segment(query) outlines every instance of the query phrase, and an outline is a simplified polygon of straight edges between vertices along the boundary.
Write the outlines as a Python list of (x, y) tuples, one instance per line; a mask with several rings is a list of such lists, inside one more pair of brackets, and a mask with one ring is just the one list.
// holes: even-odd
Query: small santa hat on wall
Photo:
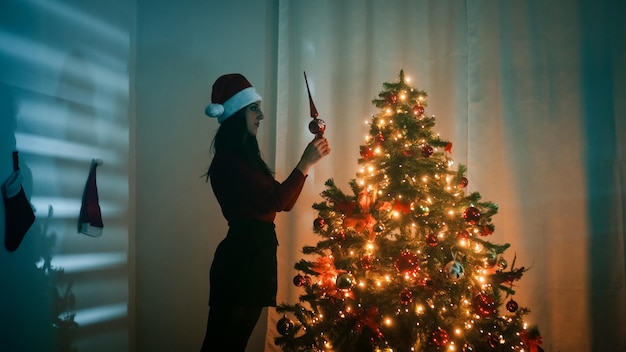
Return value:
[(82, 203), (78, 223), (78, 232), (93, 237), (100, 237), (103, 232), (103, 224), (96, 180), (96, 168), (104, 163), (99, 159), (92, 159), (90, 170), (85, 186), (82, 199)]

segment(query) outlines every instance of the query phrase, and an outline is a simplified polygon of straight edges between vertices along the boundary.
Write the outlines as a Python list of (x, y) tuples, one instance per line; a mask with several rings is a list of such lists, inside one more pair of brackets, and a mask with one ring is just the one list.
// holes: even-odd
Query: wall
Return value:
[[(35, 211), (36, 219), (16, 251), (10, 252), (4, 248), (5, 224), (16, 217), (5, 217), (5, 202), (0, 200), (0, 277), (2, 297), (0, 303), (0, 351), (123, 351), (129, 349), (129, 319), (127, 311), (129, 299), (128, 230), (129, 216), (128, 158), (129, 152), (129, 81), (130, 33), (134, 7), (124, 1), (69, 1), (7, 0), (0, 3), (0, 182), (4, 183), (12, 171), (11, 153), (18, 149), (24, 189)], [(97, 183), (104, 228), (102, 236), (96, 238), (77, 233), (77, 226), (82, 196), (93, 157), (105, 161), (97, 172)]]

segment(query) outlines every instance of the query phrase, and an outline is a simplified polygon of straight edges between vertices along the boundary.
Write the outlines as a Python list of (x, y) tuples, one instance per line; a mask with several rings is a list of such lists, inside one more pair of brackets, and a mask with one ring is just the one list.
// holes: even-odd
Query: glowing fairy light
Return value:
[(405, 92), (402, 92), (399, 97), (401, 101), (402, 99), (403, 101), (406, 100), (407, 96)]
[(385, 325), (390, 326), (392, 325), (393, 321), (392, 319), (387, 317), (386, 319), (385, 317), (384, 323), (385, 321)]

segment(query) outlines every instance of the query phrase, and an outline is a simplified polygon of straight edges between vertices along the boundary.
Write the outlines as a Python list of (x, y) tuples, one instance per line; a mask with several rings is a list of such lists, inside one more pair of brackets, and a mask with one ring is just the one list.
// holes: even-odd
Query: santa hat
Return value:
[(99, 159), (92, 159), (92, 161), (88, 177), (84, 189), (78, 224), (78, 232), (93, 237), (100, 237), (103, 232), (103, 223), (98, 193), (96, 178), (96, 168), (104, 163)]
[(220, 77), (214, 83), (212, 88), (211, 103), (205, 109), (205, 114), (210, 117), (217, 118), (220, 124), (236, 112), (241, 109), (252, 103), (262, 100), (262, 98), (248, 80), (242, 74), (234, 74), (227, 74)]

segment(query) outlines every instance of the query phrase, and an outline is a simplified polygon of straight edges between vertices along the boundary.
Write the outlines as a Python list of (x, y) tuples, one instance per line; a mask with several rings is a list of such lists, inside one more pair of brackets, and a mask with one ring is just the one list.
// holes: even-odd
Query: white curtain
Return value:
[[(310, 205), (319, 201), (326, 180), (333, 177), (339, 186), (348, 191), (348, 181), (356, 175), (359, 146), (368, 130), (365, 121), (379, 111), (370, 103), (382, 88), (382, 82), (397, 81), (400, 70), (413, 79), (411, 84), (429, 93), (427, 113), (436, 115), (439, 135), (453, 142), (453, 160), (468, 166), (469, 189), (498, 204), (501, 212), (493, 218), (497, 229), (490, 240), (500, 243), (510, 242), (509, 263), (516, 255), (518, 266), (532, 267), (517, 285), (516, 301), (532, 310), (527, 321), (539, 325), (546, 351), (626, 351), (626, 275), (624, 221), (626, 214), (626, 24), (626, 4), (622, 1), (563, 0), (553, 1), (455, 1), (377, 0), (301, 1), (280, 0), (275, 3), (274, 40), (278, 52), (267, 81), (276, 88), (275, 167), (278, 175), (285, 175), (297, 161), (302, 149), (312, 136), (308, 131), (308, 104), (302, 71), (306, 71), (316, 106), (325, 122), (333, 153), (313, 169), (298, 204), (292, 213), (279, 215), (279, 302), (295, 303), (300, 292), (291, 282), (302, 245), (313, 245), (319, 240), (310, 229), (316, 214)], [(278, 315), (270, 309), (265, 351), (279, 350), (273, 343)]]

